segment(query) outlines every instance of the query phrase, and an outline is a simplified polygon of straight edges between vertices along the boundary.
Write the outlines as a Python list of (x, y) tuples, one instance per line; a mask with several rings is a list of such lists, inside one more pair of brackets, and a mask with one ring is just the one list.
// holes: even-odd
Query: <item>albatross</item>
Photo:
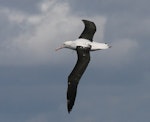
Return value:
[(64, 48), (68, 48), (74, 50), (76, 50), (77, 54), (78, 57), (77, 62), (74, 68), (68, 77), (68, 81), (67, 98), (67, 105), (68, 112), (69, 114), (74, 105), (76, 97), (78, 84), (89, 63), (90, 61), (90, 51), (93, 51), (107, 49), (111, 47), (106, 43), (101, 43), (93, 41), (93, 37), (96, 31), (96, 26), (94, 22), (87, 20), (82, 20), (85, 26), (85, 27), (83, 31), (79, 37), (79, 38), (74, 41), (65, 41), (60, 47), (56, 49), (56, 51), (61, 49)]

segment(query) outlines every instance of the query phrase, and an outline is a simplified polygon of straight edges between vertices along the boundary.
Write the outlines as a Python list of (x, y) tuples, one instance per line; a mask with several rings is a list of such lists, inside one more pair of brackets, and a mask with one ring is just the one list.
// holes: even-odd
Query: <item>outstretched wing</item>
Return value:
[(88, 47), (89, 48), (85, 48), (78, 46), (76, 50), (77, 50), (78, 59), (76, 64), (73, 70), (69, 76), (68, 79), (68, 83), (67, 98), (67, 102), (68, 112), (70, 112), (74, 104), (76, 96), (77, 91), (77, 87), (80, 79), (84, 72), (90, 60), (90, 52), (89, 54), (90, 48)]
[(85, 26), (85, 27), (82, 33), (79, 37), (80, 38), (89, 39), (87, 40), (93, 41), (93, 37), (96, 31), (96, 27), (94, 23), (95, 22), (93, 22), (86, 20), (81, 20), (84, 22)]

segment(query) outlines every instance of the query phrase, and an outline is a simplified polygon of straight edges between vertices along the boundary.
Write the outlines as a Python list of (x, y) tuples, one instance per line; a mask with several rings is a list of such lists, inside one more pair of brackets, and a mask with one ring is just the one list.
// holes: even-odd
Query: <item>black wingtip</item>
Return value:
[(72, 107), (71, 109), (69, 106), (67, 108), (68, 110), (69, 115), (70, 113), (72, 109)]
[(68, 114), (70, 114), (71, 110), (68, 110)]
[(81, 21), (86, 22), (93, 23), (95, 22), (88, 20), (84, 19)]
[(71, 105), (69, 100), (67, 100), (67, 107), (69, 115), (72, 109), (73, 105)]

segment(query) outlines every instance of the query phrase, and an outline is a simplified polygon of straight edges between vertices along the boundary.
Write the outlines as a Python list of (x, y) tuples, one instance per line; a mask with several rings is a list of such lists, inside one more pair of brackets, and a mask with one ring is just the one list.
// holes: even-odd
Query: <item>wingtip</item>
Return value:
[(71, 110), (68, 110), (68, 114), (70, 114)]
[(83, 22), (87, 22), (94, 23), (94, 22), (90, 20), (82, 19)]
[(72, 109), (70, 108), (68, 108), (68, 113), (69, 115)]
[(68, 113), (70, 114), (70, 113), (72, 109), (73, 108), (68, 105), (70, 104), (67, 104)]
[(88, 20), (82, 19), (83, 22), (86, 21)]

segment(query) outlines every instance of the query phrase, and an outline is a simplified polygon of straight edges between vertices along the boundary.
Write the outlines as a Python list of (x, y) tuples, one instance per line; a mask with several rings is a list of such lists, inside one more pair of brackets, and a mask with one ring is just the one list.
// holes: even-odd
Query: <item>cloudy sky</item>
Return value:
[[(84, 0), (13, 0), (0, 0), (0, 121), (3, 122), (64, 122), (144, 122), (150, 122), (150, 88), (150, 64), (149, 62), (150, 58), (149, 54), (150, 50), (150, 15), (149, 0)], [(65, 41), (70, 40), (75, 40), (80, 34), (84, 27), (81, 19), (87, 19), (95, 22), (97, 26), (97, 31), (94, 38), (95, 41), (109, 43), (113, 47), (110, 49), (91, 53), (91, 61), (79, 84), (76, 102), (71, 114), (67, 114), (66, 101), (67, 77), (73, 68), (76, 61), (76, 52), (66, 49), (56, 52), (55, 49)]]

